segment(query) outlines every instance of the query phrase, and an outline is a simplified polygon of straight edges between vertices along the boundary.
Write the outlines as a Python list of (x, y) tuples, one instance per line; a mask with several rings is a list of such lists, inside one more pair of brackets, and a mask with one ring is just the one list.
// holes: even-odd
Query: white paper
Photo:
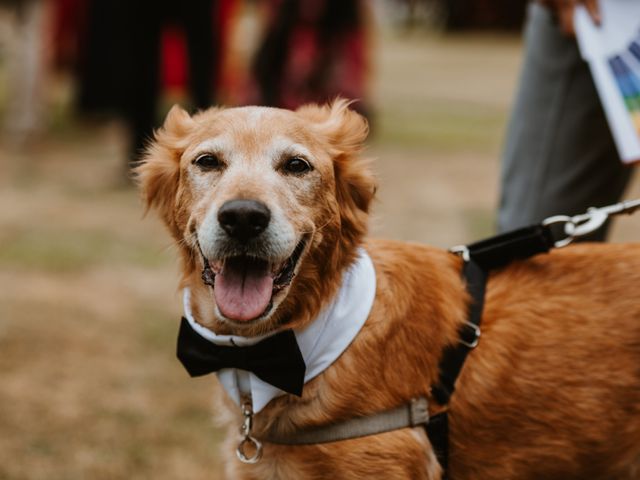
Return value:
[(620, 87), (609, 61), (615, 57), (615, 62), (620, 62), (640, 80), (640, 61), (629, 51), (633, 41), (640, 43), (640, 0), (605, 0), (599, 2), (602, 21), (600, 26), (595, 25), (584, 6), (578, 6), (575, 11), (574, 22), (576, 35), (582, 56), (588, 62), (620, 156), (623, 162), (628, 163), (640, 161), (640, 123), (636, 123), (640, 117), (640, 110), (633, 114), (627, 107)]

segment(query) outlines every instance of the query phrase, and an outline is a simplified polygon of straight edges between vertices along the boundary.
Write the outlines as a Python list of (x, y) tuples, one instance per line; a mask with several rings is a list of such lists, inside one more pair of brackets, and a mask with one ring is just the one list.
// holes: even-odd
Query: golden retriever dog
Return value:
[[(470, 301), (461, 272), (463, 260), (449, 252), (424, 245), (366, 238), (369, 211), (377, 188), (368, 161), (360, 156), (368, 130), (366, 120), (348, 108), (348, 101), (338, 100), (327, 106), (309, 105), (294, 111), (261, 107), (211, 109), (191, 116), (178, 107), (172, 108), (136, 173), (147, 205), (157, 210), (176, 242), (181, 255), (182, 287), (190, 291), (186, 306), (197, 325), (220, 336), (260, 337), (284, 330), (303, 331), (337, 297), (347, 272), (363, 250), (371, 260), (375, 271), (375, 295), (365, 321), (344, 351), (304, 386), (301, 396), (281, 392), (254, 414), (251, 434), (258, 439), (269, 438), (269, 432), (289, 433), (391, 409), (422, 395), (428, 398), (431, 415), (448, 408), (450, 420), (448, 478), (455, 480), (640, 479), (640, 254), (640, 245), (576, 245), (514, 263), (492, 273), (488, 281), (480, 344), (469, 354), (448, 407), (440, 407), (431, 394), (444, 348), (458, 342), (458, 328), (466, 321)], [(227, 479), (437, 479), (444, 475), (423, 428), (407, 428), (346, 440), (310, 445), (281, 445), (264, 440), (263, 457), (255, 464), (244, 464), (235, 457), (243, 411), (226, 390), (218, 388), (216, 412), (229, 431), (223, 454)], [(209, 282), (202, 281), (204, 267), (209, 267)]]

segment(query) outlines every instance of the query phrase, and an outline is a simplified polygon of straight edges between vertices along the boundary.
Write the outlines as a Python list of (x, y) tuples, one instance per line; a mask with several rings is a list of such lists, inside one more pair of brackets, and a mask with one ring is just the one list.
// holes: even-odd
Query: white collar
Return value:
[[(368, 317), (374, 302), (376, 287), (376, 278), (373, 263), (364, 249), (359, 249), (357, 260), (345, 271), (340, 289), (332, 301), (318, 316), (313, 322), (304, 328), (294, 330), (295, 336), (306, 365), (306, 370), (304, 379), (306, 383), (327, 369), (344, 351), (357, 335)], [(254, 413), (259, 412), (274, 398), (285, 393), (281, 390), (259, 379), (252, 373), (237, 369), (224, 369), (217, 372), (219, 380), (232, 399), (239, 405), (241, 394), (251, 394)], [(254, 344), (268, 336), (254, 337), (246, 337), (231, 335), (218, 335), (194, 321), (191, 310), (189, 289), (185, 287), (183, 295), (185, 317), (196, 332), (206, 339), (218, 345), (229, 345), (244, 346)]]

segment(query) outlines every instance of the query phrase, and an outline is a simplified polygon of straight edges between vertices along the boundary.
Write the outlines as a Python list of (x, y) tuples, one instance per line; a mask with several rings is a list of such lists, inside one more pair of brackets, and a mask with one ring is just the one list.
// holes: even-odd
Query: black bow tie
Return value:
[(195, 331), (183, 316), (180, 327), (177, 346), (177, 357), (192, 377), (204, 375), (226, 368), (236, 368), (252, 372), (260, 379), (286, 392), (301, 396), (304, 383), (304, 377), (306, 366), (296, 340), (294, 332), (290, 330), (283, 331), (267, 338), (253, 345), (241, 347), (233, 346), (222, 346), (209, 342)]

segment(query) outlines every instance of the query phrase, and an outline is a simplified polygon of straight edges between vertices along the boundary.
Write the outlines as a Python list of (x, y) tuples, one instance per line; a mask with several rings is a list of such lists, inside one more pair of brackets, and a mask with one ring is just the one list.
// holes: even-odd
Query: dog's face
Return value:
[[(303, 312), (304, 295), (311, 304), (320, 302), (325, 293), (354, 255), (356, 246), (366, 231), (367, 213), (374, 189), (373, 179), (365, 163), (357, 157), (367, 131), (366, 122), (343, 101), (337, 101), (331, 107), (306, 106), (296, 112), (262, 107), (249, 107), (207, 111), (192, 117), (176, 106), (172, 109), (138, 170), (141, 185), (148, 204), (157, 207), (183, 251), (185, 283), (194, 288), (208, 288), (215, 320), (241, 330), (260, 325), (282, 323), (286, 317)], [(208, 287), (203, 286), (198, 274), (208, 263), (210, 267)]]

